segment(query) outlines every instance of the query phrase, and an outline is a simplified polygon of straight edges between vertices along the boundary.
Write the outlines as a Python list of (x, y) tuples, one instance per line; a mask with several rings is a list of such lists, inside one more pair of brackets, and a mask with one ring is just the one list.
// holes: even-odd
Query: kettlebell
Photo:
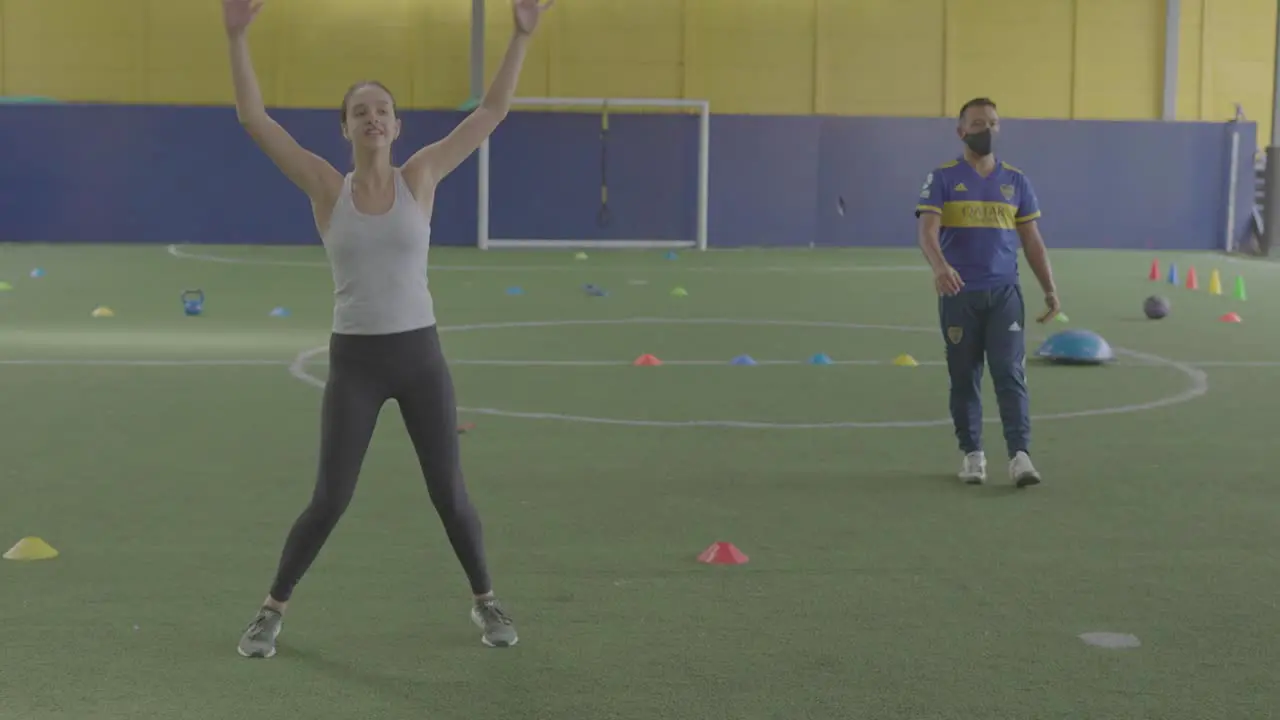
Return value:
[(185, 314), (189, 316), (197, 316), (202, 313), (204, 300), (204, 293), (199, 289), (183, 291), (181, 297)]

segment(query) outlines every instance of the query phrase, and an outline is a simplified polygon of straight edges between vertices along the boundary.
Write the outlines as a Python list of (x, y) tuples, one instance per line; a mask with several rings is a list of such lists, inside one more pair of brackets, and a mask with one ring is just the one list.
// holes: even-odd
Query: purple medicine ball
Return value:
[(1149, 319), (1160, 319), (1166, 317), (1170, 310), (1170, 303), (1166, 298), (1159, 296), (1151, 296), (1146, 299), (1144, 303), (1144, 312)]

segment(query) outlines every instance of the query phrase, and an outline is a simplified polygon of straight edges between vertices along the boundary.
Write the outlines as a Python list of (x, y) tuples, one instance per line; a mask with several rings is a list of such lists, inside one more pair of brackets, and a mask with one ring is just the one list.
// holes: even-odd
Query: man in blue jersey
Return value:
[(1047, 312), (1037, 318), (1042, 323), (1054, 318), (1060, 308), (1047, 251), (1036, 222), (1041, 213), (1033, 187), (1022, 171), (997, 159), (993, 149), (1000, 130), (996, 104), (986, 97), (968, 101), (960, 111), (957, 133), (965, 146), (962, 156), (942, 164), (927, 176), (916, 207), (919, 245), (933, 270), (950, 379), (950, 407), (959, 446), (964, 455), (960, 477), (968, 484), (980, 484), (986, 480), (986, 463), (982, 442), (981, 385), (985, 363), (989, 363), (1008, 453), (1010, 480), (1019, 488), (1037, 484), (1042, 480), (1030, 458), (1030, 410), (1025, 368), (1025, 308), (1018, 270), (1018, 250), (1020, 246), (1043, 291)]

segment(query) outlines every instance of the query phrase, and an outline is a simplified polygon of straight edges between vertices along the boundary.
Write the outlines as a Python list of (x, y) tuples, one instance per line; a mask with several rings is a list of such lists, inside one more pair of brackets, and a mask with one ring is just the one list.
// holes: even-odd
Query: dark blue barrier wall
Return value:
[[(307, 201), (252, 144), (229, 108), (45, 105), (0, 106), (0, 241), (317, 244)], [(951, 119), (714, 116), (712, 123), (709, 223), (712, 246), (786, 246), (909, 245), (914, 243), (913, 207), (927, 172), (960, 151)], [(1031, 177), (1044, 208), (1043, 230), (1054, 247), (1204, 249), (1222, 247), (1226, 218), (1231, 124), (1091, 122), (1006, 119), (999, 154)], [(598, 113), (516, 113), (494, 134), (491, 169), (491, 237), (503, 238), (586, 239), (693, 239), (696, 220), (697, 119), (691, 116), (611, 114), (605, 173), (613, 222), (598, 224), (602, 176), (601, 122)], [(435, 241), (446, 246), (475, 244), (478, 166), (474, 156), (441, 186), (436, 204)], [(346, 171), (351, 163), (335, 110), (284, 110), (273, 113), (302, 143)], [(396, 160), (447, 133), (463, 116), (456, 112), (406, 112)], [(1255, 125), (1242, 123), (1236, 213), (1239, 238), (1247, 233), (1254, 186)]]

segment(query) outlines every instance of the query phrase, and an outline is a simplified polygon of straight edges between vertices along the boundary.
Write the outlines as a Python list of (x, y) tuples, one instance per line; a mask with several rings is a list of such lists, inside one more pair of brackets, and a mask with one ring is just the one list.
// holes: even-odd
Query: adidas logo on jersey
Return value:
[(1021, 331), (1021, 327), (1017, 321), (1015, 321), (1009, 326), (1008, 330), (1011, 332), (1017, 332)]

